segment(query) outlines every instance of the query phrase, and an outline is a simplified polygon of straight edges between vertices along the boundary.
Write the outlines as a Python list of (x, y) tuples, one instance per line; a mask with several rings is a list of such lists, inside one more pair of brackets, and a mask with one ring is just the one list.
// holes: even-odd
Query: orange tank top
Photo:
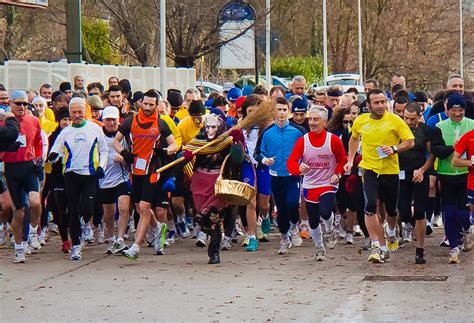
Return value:
[(132, 146), (133, 147), (132, 151), (135, 156), (134, 162), (132, 166), (132, 174), (141, 175), (146, 175), (156, 170), (154, 169), (150, 169), (153, 164), (154, 155), (154, 148), (159, 147), (160, 143), (159, 117), (154, 118), (153, 122), (151, 123), (140, 124), (138, 115), (135, 115), (132, 122), (130, 134)]

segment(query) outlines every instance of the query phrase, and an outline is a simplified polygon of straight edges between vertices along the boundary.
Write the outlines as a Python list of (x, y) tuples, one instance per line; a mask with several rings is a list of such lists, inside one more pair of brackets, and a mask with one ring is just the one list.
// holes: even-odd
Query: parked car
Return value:
[[(247, 76), (243, 76), (234, 82), (235, 85), (241, 88), (242, 88), (248, 85), (255, 86), (255, 76), (249, 75), (245, 75)], [(289, 88), (289, 84), (285, 79), (275, 76), (272, 75), (272, 85), (274, 86), (278, 86), (283, 87), (286, 92)], [(266, 77), (264, 76), (260, 76), (259, 78), (259, 82), (257, 83), (264, 85), (266, 84)]]
[(223, 92), (223, 88), (221, 85), (210, 82), (204, 81), (196, 81), (196, 87), (198, 88), (202, 88), (203, 90), (206, 95), (207, 96), (213, 92), (218, 92), (216, 93), (222, 94)]
[(360, 74), (333, 74), (328, 76), (326, 82), (320, 84), (316, 83), (310, 84), (310, 88), (318, 90), (322, 89), (326, 89), (333, 85), (339, 84), (343, 87), (343, 91), (347, 91), (350, 88), (356, 88), (360, 93), (364, 93), (364, 88), (360, 81)]

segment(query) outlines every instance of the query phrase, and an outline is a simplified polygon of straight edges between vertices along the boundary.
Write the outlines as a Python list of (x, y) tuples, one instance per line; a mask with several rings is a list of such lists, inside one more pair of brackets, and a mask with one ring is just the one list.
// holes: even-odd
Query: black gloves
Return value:
[(57, 159), (58, 155), (58, 153), (54, 152), (53, 152), (49, 154), (48, 157), (48, 161), (52, 162), (53, 161)]
[(98, 179), (100, 179), (104, 178), (105, 175), (104, 170), (101, 166), (98, 166), (95, 172), (95, 176), (96, 175)]
[(120, 154), (128, 164), (133, 164), (135, 155), (129, 151), (130, 150), (124, 149), (120, 152)]

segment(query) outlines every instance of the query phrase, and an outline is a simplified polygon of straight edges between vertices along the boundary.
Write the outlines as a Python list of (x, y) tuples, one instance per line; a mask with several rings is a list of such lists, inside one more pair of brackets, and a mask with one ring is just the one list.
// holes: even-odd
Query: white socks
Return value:
[(316, 247), (318, 247), (322, 245), (322, 236), (321, 227), (319, 224), (318, 227), (315, 229), (310, 229), (309, 231), (312, 238), (314, 242)]
[(324, 226), (325, 228), (325, 232), (331, 232), (333, 229), (334, 215), (333, 212), (328, 220), (323, 219)]

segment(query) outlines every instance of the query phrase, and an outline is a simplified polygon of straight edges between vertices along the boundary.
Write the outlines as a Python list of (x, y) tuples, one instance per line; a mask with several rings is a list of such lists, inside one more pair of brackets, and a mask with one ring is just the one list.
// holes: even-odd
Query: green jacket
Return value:
[[(448, 152), (450, 154), (448, 156), (446, 153), (436, 156), (439, 157), (438, 163), (438, 167), (437, 172), (442, 175), (459, 175), (468, 173), (468, 167), (452, 167), (453, 147), (456, 142), (461, 136), (474, 128), (474, 120), (464, 117), (460, 122), (456, 123), (449, 119), (439, 122), (436, 126), (439, 130), (435, 129), (435, 133), (441, 131), (442, 141), (444, 141), (445, 147), (444, 152)], [(434, 152), (435, 156), (438, 155)]]

